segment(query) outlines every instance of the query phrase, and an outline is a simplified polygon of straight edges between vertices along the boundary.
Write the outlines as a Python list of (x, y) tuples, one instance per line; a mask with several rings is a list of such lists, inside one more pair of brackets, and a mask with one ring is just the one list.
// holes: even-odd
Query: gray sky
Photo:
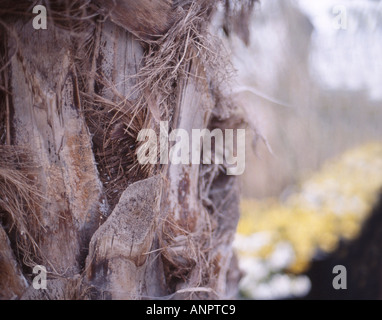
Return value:
[(295, 0), (307, 14), (316, 28), (312, 41), (311, 65), (312, 71), (323, 85), (329, 88), (356, 90), (365, 89), (369, 92), (372, 99), (382, 99), (382, 1), (358, 0)]

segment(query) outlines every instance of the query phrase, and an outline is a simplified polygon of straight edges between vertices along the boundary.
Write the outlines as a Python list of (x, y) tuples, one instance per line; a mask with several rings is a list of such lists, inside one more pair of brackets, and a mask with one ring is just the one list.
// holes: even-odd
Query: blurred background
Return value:
[[(242, 215), (235, 243), (239, 258), (239, 264), (244, 274), (240, 288), (242, 297), (252, 299), (351, 298), (382, 298), (382, 212), (378, 205), (382, 188), (382, 1), (374, 0), (264, 0), (257, 4), (251, 22), (251, 39), (247, 47), (240, 38), (231, 38), (229, 45), (238, 77), (232, 89), (236, 100), (247, 113), (251, 124), (256, 131), (252, 138), (258, 137), (255, 150), (248, 138), (246, 171), (242, 178)], [(334, 265), (343, 264), (347, 270), (347, 290), (335, 290), (332, 285)]]

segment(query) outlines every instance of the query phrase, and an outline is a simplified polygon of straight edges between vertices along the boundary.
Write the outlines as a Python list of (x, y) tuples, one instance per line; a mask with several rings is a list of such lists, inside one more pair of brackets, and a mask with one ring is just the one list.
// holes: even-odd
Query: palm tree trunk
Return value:
[[(17, 154), (10, 160), (0, 155), (0, 167), (9, 172), (22, 174), (21, 179), (7, 179), (0, 170), (0, 183), (13, 192), (15, 203), (21, 204), (18, 210), (6, 205), (10, 200), (1, 194), (0, 261), (0, 297), (30, 299), (135, 299), (160, 297), (179, 298), (225, 298), (235, 296), (239, 274), (232, 248), (232, 243), (239, 215), (237, 178), (224, 174), (224, 165), (157, 165), (142, 167), (136, 161), (138, 131), (143, 128), (159, 129), (159, 120), (168, 121), (171, 129), (183, 128), (191, 135), (191, 129), (236, 128), (243, 124), (232, 112), (223, 113), (216, 81), (203, 52), (199, 37), (207, 37), (205, 21), (209, 21), (215, 4), (203, 1), (191, 5), (186, 1), (169, 15), (172, 25), (154, 31), (154, 36), (145, 37), (146, 32), (136, 32), (134, 22), (125, 26), (121, 21), (121, 9), (108, 20), (60, 20), (58, 13), (73, 13), (67, 6), (62, 9), (52, 0), (47, 30), (34, 30), (31, 23), (16, 15), (9, 19), (1, 15), (2, 29), (7, 45), (2, 48), (1, 120), (10, 119), (11, 125), (1, 127), (11, 140), (1, 142), (0, 151)], [(150, 78), (150, 65), (165, 50), (164, 60), (168, 56), (165, 47), (172, 41), (180, 41), (174, 45), (180, 50), (164, 67), (171, 66), (170, 71), (152, 69), (157, 77)], [(31, 271), (36, 264), (45, 266), (48, 271), (47, 290), (37, 290), (31, 285), (34, 276)], [(25, 168), (18, 166), (20, 150), (33, 164)], [(118, 1), (129, 11), (129, 1)], [(186, 28), (172, 39), (180, 25)], [(175, 10), (164, 0), (166, 10)], [(138, 13), (137, 20), (142, 29), (142, 20)], [(192, 22), (187, 20), (192, 13), (195, 17)], [(7, 104), (11, 114), (4, 112)], [(106, 4), (104, 10), (112, 10)], [(81, 7), (77, 13), (84, 14)]]

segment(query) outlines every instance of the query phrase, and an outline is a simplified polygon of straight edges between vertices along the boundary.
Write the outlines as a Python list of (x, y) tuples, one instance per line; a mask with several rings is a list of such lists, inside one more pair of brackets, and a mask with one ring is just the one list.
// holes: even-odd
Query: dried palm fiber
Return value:
[[(214, 1), (184, 1), (171, 8), (174, 12), (172, 16), (176, 18), (167, 33), (157, 39), (147, 38), (141, 39), (144, 50), (141, 66), (137, 73), (124, 81), (134, 83), (130, 96), (124, 96), (118, 92), (117, 84), (108, 82), (102, 74), (95, 72), (94, 77), (94, 88), (90, 86), (83, 96), (85, 101), (87, 120), (94, 136), (93, 140), (100, 169), (101, 177), (106, 187), (109, 202), (113, 208), (120, 195), (129, 184), (157, 173), (161, 166), (150, 165), (142, 166), (136, 161), (137, 157), (136, 151), (139, 147), (136, 141), (137, 134), (141, 128), (152, 128), (159, 131), (159, 121), (170, 121), (170, 126), (178, 98), (177, 89), (179, 79), (189, 75), (187, 69), (191, 60), (197, 57), (209, 72), (211, 78), (220, 79), (224, 77), (224, 65), (228, 64), (226, 60), (219, 58), (218, 49), (220, 48), (216, 39), (208, 36), (207, 27), (209, 19), (215, 5)], [(93, 64), (100, 59), (97, 51), (99, 38), (95, 34), (93, 44)], [(114, 96), (112, 101), (100, 93), (110, 89)], [(96, 28), (95, 33), (100, 31)], [(129, 24), (127, 28), (131, 29)]]
[[(45, 197), (40, 193), (37, 178), (42, 171), (37, 162), (38, 155), (28, 147), (20, 144), (15, 145), (12, 126), (18, 124), (13, 122), (13, 96), (11, 84), (11, 72), (10, 67), (11, 59), (16, 55), (23, 60), (23, 53), (19, 46), (20, 42), (14, 26), (18, 23), (26, 23), (32, 19), (32, 7), (40, 3), (36, 1), (2, 1), (0, 3), (0, 38), (2, 39), (0, 47), (0, 199), (1, 221), (10, 238), (15, 253), (23, 266), (34, 266), (42, 262), (50, 264), (40, 249), (41, 238), (46, 231), (41, 222), (43, 218), (45, 209), (42, 204), (46, 202)], [(82, 8), (70, 10), (67, 6), (64, 13), (59, 6), (60, 1), (52, 1), (43, 3), (49, 8), (49, 18), (62, 27), (74, 31), (71, 33), (81, 39), (84, 33), (80, 34), (76, 33), (83, 23), (80, 18)], [(74, 16), (70, 17), (73, 12)], [(28, 72), (26, 64), (26, 72)]]
[[(126, 186), (130, 183), (147, 177), (149, 170), (145, 167), (134, 166), (135, 160), (136, 139), (139, 129), (143, 127), (143, 122), (146, 116), (146, 111), (136, 114), (132, 114), (127, 99), (114, 90), (117, 97), (112, 100), (97, 94), (97, 89), (104, 85), (113, 87), (113, 83), (106, 83), (103, 75), (93, 73), (89, 75), (92, 65), (97, 38), (97, 33), (105, 18), (99, 15), (105, 10), (87, 0), (75, 1), (58, 0), (36, 1), (25, 0), (16, 2), (4, 0), (0, 0), (0, 25), (8, 32), (8, 36), (16, 38), (17, 44), (17, 34), (13, 33), (11, 28), (12, 22), (21, 20), (30, 21), (32, 17), (32, 8), (39, 3), (46, 6), (49, 23), (53, 23), (58, 27), (70, 32), (74, 65), (74, 78), (78, 80), (76, 90), (76, 104), (85, 114), (88, 125), (93, 135), (93, 140), (95, 155), (101, 178), (105, 188), (111, 211)], [(9, 61), (10, 55), (2, 55), (4, 63)], [(0, 94), (4, 95), (5, 90), (1, 90)], [(1, 99), (1, 103), (5, 103), (5, 99)], [(0, 138), (5, 139), (4, 133)]]
[[(221, 112), (230, 102), (220, 93), (220, 85), (227, 75), (226, 67), (229, 63), (221, 50), (221, 44), (208, 31), (208, 22), (218, 1), (180, 1), (181, 5), (178, 9), (179, 18), (164, 36), (156, 40), (148, 39), (144, 40), (145, 51), (142, 65), (134, 79), (136, 83), (133, 89), (133, 93), (138, 93), (138, 97), (134, 99), (126, 98), (129, 110), (134, 115), (144, 110), (146, 115), (145, 127), (152, 127), (158, 130), (158, 121), (167, 119), (170, 123), (170, 129), (175, 129), (176, 125), (173, 121), (179, 97), (178, 85), (181, 78), (194, 77), (189, 68), (192, 63), (198, 63), (206, 70), (207, 82), (216, 99), (216, 108), (220, 110), (210, 110), (221, 115), (217, 118), (223, 121), (232, 115), (231, 110), (227, 112)], [(165, 263), (167, 282), (172, 290), (177, 290), (178, 282), (190, 282), (200, 289), (204, 286), (208, 287), (214, 279), (216, 270), (210, 266), (218, 263), (218, 257), (210, 254), (217, 242), (213, 238), (218, 238), (216, 227), (219, 223), (218, 215), (223, 213), (220, 206), (224, 206), (227, 199), (231, 201), (232, 195), (224, 196), (228, 189), (221, 186), (223, 179), (228, 188), (234, 184), (234, 179), (230, 178), (224, 179), (224, 170), (218, 166), (210, 166), (213, 172), (209, 178), (211, 187), (204, 191), (204, 201), (218, 190), (220, 195), (218, 208), (213, 209), (214, 217), (207, 216), (206, 227), (193, 233), (188, 230), (170, 218), (166, 217), (162, 225), (163, 233), (159, 235), (160, 251)], [(201, 167), (201, 182), (206, 175), (205, 168)], [(124, 113), (125, 103), (122, 108), (115, 110)], [(193, 279), (189, 279), (192, 271), (195, 275)], [(210, 129), (214, 129), (213, 120)], [(190, 296), (194, 295), (191, 289)]]
[[(127, 30), (139, 37), (144, 49), (142, 60), (136, 74), (123, 80), (135, 82), (130, 95), (126, 96), (118, 92), (118, 84), (110, 82), (100, 71), (97, 64), (99, 48), (99, 37), (104, 20), (109, 15), (100, 2), (96, 8), (90, 1), (79, 1), (74, 4), (67, 1), (44, 1), (48, 8), (48, 14), (58, 26), (70, 30), (73, 41), (73, 51), (75, 62), (75, 71), (78, 82), (78, 99), (77, 107), (83, 111), (93, 136), (93, 145), (99, 172), (112, 208), (118, 202), (120, 195), (128, 185), (137, 180), (141, 180), (162, 170), (160, 166), (137, 166), (136, 161), (136, 151), (139, 146), (135, 141), (140, 128), (153, 128), (158, 131), (160, 119), (170, 121), (170, 129), (177, 128), (173, 121), (179, 98), (179, 80), (183, 78), (194, 77), (190, 72), (190, 65), (195, 62), (204, 67), (209, 88), (216, 97), (216, 109), (227, 103), (220, 93), (220, 82), (226, 75), (224, 66), (228, 62), (219, 51), (221, 47), (216, 39), (208, 33), (208, 24), (215, 7), (219, 1), (173, 1), (174, 21), (166, 34), (146, 38), (141, 34), (137, 34), (130, 26), (126, 26)], [(214, 244), (210, 239), (213, 235), (214, 224), (218, 223), (214, 217), (199, 234), (192, 234), (171, 220), (166, 222), (176, 224), (172, 227), (184, 233), (185, 237), (175, 238), (167, 224), (164, 229), (170, 241), (162, 242), (164, 248), (170, 244), (173, 248), (187, 246), (188, 250), (183, 268), (181, 263), (174, 271), (174, 279), (186, 279), (190, 270), (197, 264), (200, 275), (196, 285), (207, 285), (213, 276), (208, 269), (214, 258), (208, 255)], [(167, 275), (171, 274), (179, 261), (173, 259), (173, 254), (165, 257), (169, 262)], [(216, 170), (211, 181), (219, 180), (221, 171)], [(113, 91), (112, 98), (102, 94), (107, 90)], [(21, 1), (16, 5), (27, 3), (29, 7), (37, 2)], [(2, 20), (4, 11), (0, 11), (0, 17)]]
[(32, 266), (39, 262), (41, 252), (38, 246), (40, 232), (44, 230), (40, 221), (40, 215), (41, 209), (40, 205), (42, 197), (35, 185), (33, 173), (37, 170), (38, 166), (31, 156), (32, 152), (27, 148), (16, 146), (3, 146), (0, 146), (0, 220), (13, 239), (16, 246), (15, 250), (19, 258), (22, 257), (24, 264), (28, 266)]
[[(206, 21), (209, 21), (215, 3), (207, 2), (187, 2), (187, 3), (188, 14), (173, 31), (169, 30), (169, 37), (174, 37), (168, 42), (161, 43), (159, 47), (159, 55), (155, 50), (149, 65), (156, 66), (149, 69), (144, 78), (152, 81), (154, 90), (150, 88), (150, 92), (158, 92), (160, 97), (167, 96), (171, 99), (178, 96), (176, 90), (170, 90), (176, 87), (177, 81), (183, 77), (195, 77), (189, 71), (190, 64), (195, 63), (202, 65), (206, 70), (206, 75), (210, 78), (206, 79), (215, 98), (216, 107), (211, 112), (220, 114), (219, 119), (223, 120), (232, 116), (233, 110), (223, 111), (225, 106), (229, 104), (229, 99), (224, 98), (220, 91), (220, 80), (224, 80), (226, 73), (226, 60), (219, 50), (222, 46), (208, 33)], [(214, 264), (218, 265), (218, 258), (211, 253), (218, 244), (217, 227), (220, 223), (218, 215), (224, 212), (215, 210), (215, 216), (206, 215), (205, 227), (196, 231), (189, 230), (183, 225), (170, 216), (165, 218), (162, 228), (162, 233), (159, 238), (162, 256), (166, 270), (167, 282), (172, 290), (179, 290), (184, 282), (196, 288), (211, 286), (216, 277), (214, 273), (218, 270), (210, 267)], [(152, 104), (146, 101), (146, 108), (150, 110), (153, 115), (159, 114), (161, 119), (172, 119), (171, 106), (177, 106), (176, 100), (163, 100), (157, 97)], [(210, 167), (213, 173), (210, 179), (215, 188), (214, 192), (227, 193), (227, 189), (224, 189), (219, 185), (225, 170), (221, 167), (212, 165)], [(157, 89), (155, 85), (155, 70), (165, 70), (157, 75), (158, 83), (162, 84), (162, 79), (166, 79), (165, 83), (172, 84), (167, 80), (173, 80), (174, 85), (168, 85), (169, 96), (162, 85)], [(233, 179), (224, 177), (228, 188), (233, 185)], [(197, 295), (202, 298), (203, 294), (196, 289), (194, 293), (190, 292), (190, 297)], [(230, 195), (218, 201), (220, 206)], [(214, 120), (211, 121), (211, 129), (215, 128)], [(166, 51), (168, 47), (175, 56)], [(180, 38), (175, 37), (180, 29)], [(208, 198), (210, 190), (204, 192)], [(170, 54), (169, 63), (165, 60)], [(206, 174), (202, 171), (201, 178)], [(159, 104), (159, 110), (154, 110)], [(226, 128), (232, 128), (226, 123)], [(207, 294), (214, 296), (213, 292)], [(176, 52), (179, 47), (181, 52)], [(177, 62), (171, 64), (172, 60)], [(204, 170), (202, 165), (200, 170)]]
[(11, 131), (12, 118), (11, 89), (9, 83), (8, 45), (6, 34), (7, 32), (6, 25), (0, 20), (0, 35), (2, 46), (0, 46), (0, 222), (7, 230), (11, 235), (14, 241), (17, 257), (23, 259), (25, 265), (32, 265), (39, 261), (41, 252), (38, 247), (38, 235), (41, 228), (39, 218), (39, 204), (42, 196), (38, 191), (33, 180), (35, 171), (37, 166), (29, 149), (21, 146), (12, 146)]
[[(81, 102), (92, 133), (97, 163), (99, 164), (100, 176), (106, 188), (109, 201), (112, 209), (122, 192), (128, 184), (154, 174), (158, 168), (151, 166), (142, 167), (137, 164), (135, 151), (140, 146), (136, 144), (137, 133), (144, 123), (146, 127), (157, 127), (158, 119), (170, 121), (176, 101), (177, 82), (180, 77), (188, 74), (187, 63), (196, 56), (208, 70), (212, 78), (218, 79), (217, 72), (222, 79), (227, 61), (217, 54), (221, 48), (216, 40), (207, 33), (207, 25), (218, 1), (190, 1), (186, 0), (170, 2), (166, 0), (157, 1), (162, 10), (168, 10), (166, 21), (161, 28), (154, 28), (150, 31), (140, 32), (142, 24), (139, 20), (138, 8), (135, 1), (95, 1), (85, 0), (73, 2), (64, 0), (41, 1), (48, 9), (48, 17), (61, 27), (72, 31), (73, 43), (73, 51), (76, 55), (76, 71), (79, 78), (79, 87)], [(116, 89), (116, 84), (108, 83), (102, 75), (96, 72), (89, 74), (95, 62), (90, 60), (95, 58), (100, 25), (108, 16), (144, 41), (145, 51), (141, 69), (133, 77), (136, 83), (130, 97), (121, 96)], [(11, 1), (3, 0), (0, 15), (9, 19), (13, 16), (25, 16), (38, 1), (18, 1), (17, 4)], [(99, 88), (112, 87), (117, 99), (111, 100), (99, 95)], [(123, 14), (129, 15), (131, 11), (136, 13), (137, 22), (123, 18)], [(139, 5), (145, 6), (146, 2)]]

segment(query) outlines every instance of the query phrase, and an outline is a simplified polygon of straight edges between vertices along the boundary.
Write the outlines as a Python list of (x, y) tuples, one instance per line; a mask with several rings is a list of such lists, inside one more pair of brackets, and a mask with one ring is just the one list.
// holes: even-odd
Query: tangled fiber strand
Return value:
[[(211, 252), (214, 250), (212, 237), (213, 231), (212, 225), (214, 224), (210, 216), (206, 215), (205, 228), (192, 232), (188, 231), (181, 227), (178, 222), (168, 217), (163, 221), (162, 235), (159, 240), (161, 248), (161, 255), (164, 262), (165, 271), (168, 287), (175, 292), (184, 287), (183, 284), (187, 284), (185, 287), (191, 286), (196, 287), (209, 287), (214, 280), (215, 276), (211, 269), (212, 261)], [(188, 298), (192, 298), (193, 292)]]
[(209, 34), (207, 29), (209, 20), (216, 2), (214, 1), (194, 1), (182, 7), (178, 7), (179, 18), (165, 35), (159, 39), (154, 41), (147, 41), (147, 47), (144, 59), (143, 66), (135, 77), (137, 79), (137, 83), (133, 91), (142, 93), (134, 103), (135, 110), (144, 109), (150, 110), (152, 116), (157, 122), (160, 120), (166, 120), (170, 121), (177, 103), (177, 86), (180, 80), (189, 76), (196, 76), (189, 74), (190, 63), (196, 60), (214, 75), (219, 70), (225, 70), (224, 65), (218, 51), (221, 47), (218, 42)]
[[(208, 16), (212, 7), (203, 7), (203, 0), (197, 4), (192, 2), (183, 20), (179, 21), (179, 25), (174, 26), (175, 30), (170, 31), (168, 35), (153, 44), (158, 44), (158, 51), (148, 52), (149, 62), (140, 71), (145, 81), (138, 83), (144, 88), (148, 88), (151, 95), (152, 104), (143, 98), (137, 105), (144, 106), (154, 114), (159, 112), (150, 110), (158, 104), (161, 117), (171, 115), (167, 106), (177, 106), (170, 99), (176, 95), (174, 88), (180, 78), (196, 76), (189, 73), (189, 65), (194, 62), (199, 63), (205, 68), (210, 91), (215, 101), (215, 106), (212, 113), (216, 119), (223, 122), (228, 128), (245, 125), (245, 121), (238, 115), (234, 116), (237, 112), (231, 100), (223, 94), (225, 81), (230, 75), (230, 64), (221, 44), (211, 36), (206, 28), (205, 21), (209, 21)], [(197, 287), (213, 287), (218, 280), (215, 268), (211, 267), (217, 263), (214, 254), (215, 249), (221, 244), (221, 236), (216, 234), (219, 223), (218, 218), (222, 211), (220, 207), (216, 208), (213, 201), (209, 197), (212, 182), (227, 170), (223, 166), (211, 165), (208, 170), (210, 177), (205, 176), (205, 172), (200, 172), (200, 185), (208, 184), (207, 191), (201, 190), (199, 197), (209, 214), (205, 215), (205, 226), (194, 232), (190, 232), (181, 227), (178, 222), (169, 217), (165, 218), (160, 239), (161, 251), (167, 277), (167, 282), (172, 289), (176, 290), (183, 285)], [(236, 16), (237, 12), (250, 12), (253, 7), (253, 1), (249, 1), (239, 9), (237, 5), (225, 8), (229, 11), (230, 18)], [(228, 123), (233, 116), (238, 118), (237, 123), (233, 123), (232, 127)], [(201, 299), (204, 293), (190, 293), (189, 299), (196, 295)], [(208, 129), (213, 130), (216, 124), (212, 119)], [(226, 199), (230, 198), (228, 192)], [(218, 185), (212, 188), (220, 188)], [(218, 203), (224, 203), (224, 199)], [(202, 171), (205, 167), (201, 166)]]
[(14, 236), (16, 245), (19, 252), (18, 256), (22, 258), (25, 265), (32, 266), (36, 264), (41, 257), (38, 242), (38, 236), (43, 229), (40, 219), (40, 204), (43, 196), (38, 192), (33, 179), (33, 174), (38, 168), (35, 162), (30, 156), (31, 152), (27, 148), (11, 146), (0, 146), (0, 218), (10, 234)]
[[(219, 93), (220, 82), (225, 80), (227, 76), (227, 58), (223, 55), (221, 43), (209, 33), (208, 26), (211, 15), (217, 2), (191, 1), (179, 9), (180, 17), (165, 36), (155, 41), (148, 42), (143, 67), (137, 72), (137, 84), (134, 89), (142, 93), (133, 105), (134, 111), (149, 110), (151, 116), (157, 125), (160, 120), (166, 120), (170, 122), (170, 127), (177, 127), (172, 118), (177, 107), (179, 92), (178, 85), (180, 80), (197, 76), (189, 72), (191, 64), (195, 63), (203, 67), (205, 71), (205, 78), (200, 80), (207, 82), (213, 96), (218, 97)], [(212, 277), (209, 273), (210, 265), (209, 253), (212, 249), (211, 244), (211, 228), (207, 227), (194, 233), (185, 230), (175, 221), (168, 216), (163, 223), (162, 234), (159, 241), (162, 248), (161, 252), (167, 277), (167, 282), (173, 290), (177, 290), (177, 283), (190, 283), (194, 286), (199, 287), (207, 284)]]
[[(218, 1), (208, 0), (174, 0), (174, 9), (177, 13), (177, 18), (167, 33), (158, 39), (143, 41), (144, 55), (141, 66), (136, 74), (124, 80), (135, 82), (130, 95), (124, 97), (116, 88), (117, 84), (109, 83), (97, 68), (95, 57), (99, 48), (99, 23), (94, 19), (101, 12), (88, 0), (79, 1), (53, 0), (45, 1), (53, 21), (62, 28), (70, 31), (73, 42), (74, 64), (79, 83), (79, 91), (81, 99), (81, 107), (93, 137), (93, 148), (101, 180), (105, 188), (111, 210), (119, 200), (120, 196), (129, 184), (146, 178), (160, 170), (160, 166), (142, 166), (137, 163), (137, 152), (139, 145), (136, 140), (139, 131), (143, 128), (152, 128), (158, 130), (160, 120), (170, 121), (170, 130), (175, 127), (173, 120), (179, 97), (181, 80), (197, 76), (189, 73), (191, 64), (196, 63), (205, 68), (205, 76), (211, 92), (219, 106), (224, 103), (225, 98), (220, 94), (220, 84), (227, 76), (226, 69), (228, 59), (221, 53), (222, 47), (209, 32), (208, 25), (212, 14)], [(164, 230), (165, 239), (159, 239), (163, 249), (163, 256), (169, 263), (165, 264), (166, 273), (174, 282), (174, 288), (178, 282), (187, 282), (196, 287), (207, 287), (214, 278), (211, 269), (211, 251), (214, 244), (213, 239), (214, 219), (207, 215), (206, 227), (196, 233), (191, 233), (182, 229), (176, 222), (166, 218)], [(4, 167), (0, 162), (0, 168), (8, 168), (0, 172), (0, 185), (7, 193), (0, 194), (5, 201), (0, 202), (3, 211), (10, 213), (11, 220), (10, 225), (18, 230), (18, 245), (26, 252), (25, 257), (30, 257), (38, 248), (38, 239), (33, 241), (39, 227), (37, 209), (38, 195), (31, 186), (27, 173), (30, 167), (16, 167), (17, 160), (8, 161)], [(16, 8), (24, 4), (30, 9), (36, 2), (23, 0), (17, 2), (0, 0), (0, 4), (7, 2), (12, 3), (7, 7), (0, 5), (0, 20), (12, 10), (23, 12), (32, 10)], [(109, 89), (115, 94), (113, 100), (106, 98), (98, 88), (102, 87)], [(32, 217), (35, 222), (30, 226), (26, 224)], [(0, 124), (0, 139), (4, 139), (2, 133)]]
[[(120, 196), (127, 186), (136, 181), (144, 179), (152, 175), (156, 168), (152, 165), (141, 166), (137, 163), (136, 152), (138, 147), (137, 138), (139, 131), (143, 128), (147, 127), (147, 111), (143, 109), (136, 112), (132, 112), (132, 106), (130, 101), (118, 91), (115, 84), (109, 83), (105, 77), (101, 74), (94, 72), (94, 78), (88, 76), (89, 67), (83, 61), (78, 64), (78, 73), (81, 79), (80, 88), (85, 118), (90, 131), (92, 135), (93, 149), (97, 165), (101, 180), (104, 186), (110, 210), (113, 209), (119, 200)], [(97, 50), (97, 45), (98, 37), (94, 37), (95, 41), (91, 41), (83, 47), (88, 52)], [(103, 89), (112, 90), (114, 96), (112, 100), (102, 94)], [(95, 34), (98, 31), (96, 27)]]
[(20, 146), (12, 146), (12, 115), (13, 111), (11, 102), (12, 92), (10, 85), (9, 65), (11, 57), (15, 52), (15, 49), (11, 54), (9, 51), (7, 38), (15, 35), (4, 20), (3, 11), (8, 10), (18, 11), (10, 6), (7, 7), (1, 6), (0, 13), (0, 36), (1, 40), (0, 53), (0, 222), (14, 240), (16, 252), (19, 259), (23, 260), (24, 265), (30, 266), (34, 265), (41, 260), (41, 252), (38, 245), (38, 237), (42, 228), (39, 218), (40, 206), (42, 195), (38, 192), (32, 176), (37, 172), (38, 167), (32, 156), (32, 152), (28, 148)]
[[(178, 87), (179, 80), (189, 76), (189, 67), (193, 60), (197, 60), (206, 69), (206, 73), (214, 82), (210, 89), (219, 90), (215, 79), (224, 78), (227, 62), (220, 53), (221, 47), (218, 43), (208, 32), (207, 28), (209, 20), (218, 1), (174, 1), (173, 6), (177, 18), (168, 32), (157, 40), (146, 40), (142, 45), (145, 49), (142, 65), (137, 74), (123, 80), (135, 83), (128, 97), (121, 95), (116, 88), (117, 84), (109, 83), (97, 69), (96, 62), (92, 60), (99, 46), (99, 21), (104, 10), (89, 0), (72, 2), (64, 0), (47, 0), (40, 3), (47, 7), (49, 17), (60, 28), (70, 32), (73, 45), (75, 75), (78, 79), (82, 109), (93, 137), (93, 147), (101, 179), (105, 188), (111, 211), (118, 201), (121, 194), (129, 184), (148, 177), (158, 172), (160, 165), (143, 165), (137, 164), (137, 150), (140, 144), (136, 140), (139, 130), (143, 128), (152, 128), (159, 131), (159, 120), (171, 120), (177, 105)], [(37, 1), (23, 0), (2, 8), (0, 12), (1, 17), (30, 12)], [(108, 99), (96, 89), (103, 88), (112, 89), (114, 96), (113, 100)]]
[[(183, 1), (183, 5), (177, 7), (178, 18), (167, 33), (163, 36), (156, 40), (146, 40), (142, 45), (145, 50), (141, 67), (136, 74), (123, 80), (134, 84), (128, 97), (118, 92), (117, 84), (108, 82), (103, 75), (95, 70), (94, 79), (87, 87), (84, 85), (82, 90), (85, 103), (85, 113), (89, 128), (93, 135), (93, 143), (101, 179), (105, 187), (109, 203), (112, 209), (123, 191), (130, 184), (136, 181), (144, 179), (158, 172), (160, 165), (142, 165), (137, 162), (137, 154), (140, 144), (137, 140), (138, 133), (143, 128), (151, 128), (159, 132), (159, 121), (164, 120), (171, 122), (177, 104), (179, 80), (194, 75), (189, 75), (189, 67), (191, 62), (196, 59), (209, 71), (213, 78), (218, 79), (217, 73), (223, 74), (223, 65), (228, 65), (225, 61), (219, 58), (219, 47), (213, 37), (208, 34), (207, 23), (215, 5), (215, 1), (195, 1), (187, 3)], [(101, 94), (99, 88), (111, 91), (114, 96), (113, 101)], [(90, 45), (94, 55), (97, 48), (97, 27), (93, 36), (94, 41)]]
[[(19, 38), (13, 27), (14, 23), (20, 21), (26, 23), (33, 18), (32, 8), (38, 4), (46, 5), (49, 20), (65, 32), (70, 32), (74, 48), (80, 43), (89, 41), (93, 23), (89, 12), (94, 12), (89, 0), (84, 0), (73, 2), (60, 0), (40, 1), (23, 0), (19, 1), (0, 0), (0, 122), (0, 220), (15, 246), (14, 251), (25, 266), (34, 266), (44, 261), (50, 264), (39, 249), (40, 237), (45, 230), (40, 220), (44, 209), (40, 203), (44, 203), (44, 196), (38, 190), (35, 179), (39, 172), (39, 166), (33, 156), (33, 151), (26, 147), (12, 145), (12, 120), (13, 106), (11, 105), (12, 89), (10, 85), (10, 76), (9, 67), (12, 56), (20, 53), (18, 48)], [(11, 37), (16, 47), (8, 47), (8, 41)]]
[(121, 194), (126, 189), (128, 185), (136, 181), (144, 179), (150, 175), (151, 166), (139, 166), (136, 162), (135, 151), (137, 147), (136, 138), (140, 129), (144, 127), (146, 113), (143, 111), (131, 118), (128, 113), (121, 113), (121, 111), (116, 111), (116, 105), (107, 100), (99, 96), (94, 98), (94, 105), (90, 108), (86, 107), (85, 112), (89, 128), (93, 136), (93, 148), (101, 180), (103, 183), (110, 208), (112, 210), (119, 200)]

